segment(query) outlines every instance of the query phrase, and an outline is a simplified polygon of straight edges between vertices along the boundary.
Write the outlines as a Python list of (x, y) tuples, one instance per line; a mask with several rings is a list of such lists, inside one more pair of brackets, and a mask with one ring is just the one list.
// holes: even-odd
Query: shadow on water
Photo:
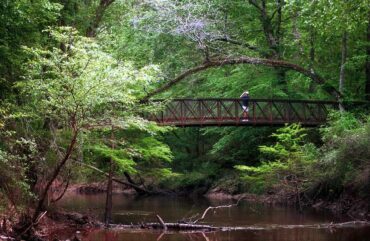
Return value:
[[(328, 213), (314, 210), (306, 210), (301, 214), (293, 208), (289, 207), (256, 204), (256, 203), (241, 202), (239, 206), (226, 209), (222, 209), (209, 213), (202, 223), (217, 226), (225, 226), (250, 228), (250, 230), (203, 232), (169, 232), (163, 233), (159, 231), (147, 230), (94, 229), (78, 234), (79, 238), (85, 241), (133, 241), (137, 240), (144, 241), (160, 240), (165, 241), (180, 241), (184, 240), (195, 241), (201, 240), (208, 241), (305, 241), (370, 241), (370, 228), (361, 226), (325, 229), (313, 228), (317, 225), (334, 222), (335, 223), (348, 221), (348, 219), (335, 217)], [(155, 214), (159, 214), (167, 222), (175, 222), (184, 218), (188, 218), (198, 213), (202, 213), (208, 206), (232, 203), (232, 201), (208, 200), (204, 198), (193, 199), (189, 198), (154, 197), (138, 198), (122, 195), (113, 195), (113, 223), (126, 224), (145, 222), (156, 222)], [(103, 217), (105, 198), (105, 194), (91, 195), (68, 194), (58, 205), (66, 210), (82, 212), (92, 214), (101, 219)], [(64, 230), (64, 235), (71, 235), (70, 231)]]

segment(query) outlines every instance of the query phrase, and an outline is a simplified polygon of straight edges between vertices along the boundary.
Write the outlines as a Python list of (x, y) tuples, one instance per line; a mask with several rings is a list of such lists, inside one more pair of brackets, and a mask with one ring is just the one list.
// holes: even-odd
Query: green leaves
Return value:
[(91, 147), (92, 152), (102, 158), (107, 162), (110, 160), (114, 161), (116, 167), (117, 166), (118, 167), (118, 171), (121, 173), (125, 172), (132, 173), (136, 173), (136, 172), (135, 168), (136, 164), (133, 160), (131, 155), (126, 150), (122, 149), (113, 149), (105, 145), (99, 144), (101, 145), (95, 145)]
[(135, 143), (134, 142), (133, 147), (139, 155), (139, 159), (140, 159), (145, 162), (152, 163), (157, 163), (157, 164), (163, 161), (167, 162), (171, 162), (173, 157), (170, 148), (165, 144), (159, 141), (152, 136), (141, 138), (137, 140), (139, 141)]
[(276, 144), (272, 146), (260, 146), (260, 151), (265, 154), (272, 157), (284, 162), (288, 161), (292, 158), (299, 158), (302, 153), (301, 149), (303, 145), (303, 141), (306, 134), (303, 132), (307, 131), (298, 124), (293, 124), (291, 125), (287, 125), (284, 127), (277, 130), (277, 133), (272, 134), (272, 137), (275, 137), (277, 140)]
[(135, 100), (138, 94), (135, 90), (149, 79), (152, 72), (149, 68), (144, 68), (143, 71), (137, 70), (129, 63), (123, 63), (118, 61), (108, 54), (102, 51), (98, 44), (92, 40), (78, 35), (77, 31), (69, 27), (60, 27), (60, 28), (48, 30), (52, 38), (60, 48), (55, 47), (48, 49), (24, 48), (33, 55), (33, 59), (27, 64), (27, 77), (29, 80), (26, 86), (25, 91), (31, 98), (34, 108), (43, 113), (42, 115), (54, 118), (67, 120), (72, 117), (76, 119), (80, 127), (87, 124), (92, 125), (96, 122), (107, 120), (115, 117), (117, 111), (121, 109), (120, 114), (122, 118), (127, 117), (123, 112), (129, 113), (130, 109), (134, 108)]

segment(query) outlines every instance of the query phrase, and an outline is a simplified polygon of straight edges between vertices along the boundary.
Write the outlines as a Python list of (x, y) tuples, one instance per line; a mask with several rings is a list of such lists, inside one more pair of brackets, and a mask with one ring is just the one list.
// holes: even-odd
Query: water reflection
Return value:
[[(195, 241), (274, 241), (370, 241), (370, 227), (360, 228), (322, 229), (307, 228), (275, 229), (268, 229), (273, 224), (285, 225), (300, 224), (317, 224), (346, 221), (345, 219), (334, 217), (328, 213), (319, 212), (312, 210), (306, 210), (302, 215), (293, 208), (277, 206), (267, 206), (242, 202), (239, 206), (228, 209), (224, 209), (209, 213), (203, 223), (219, 226), (237, 226), (244, 227), (257, 226), (264, 228), (260, 230), (250, 230), (206, 233), (198, 232), (189, 233), (170, 232), (162, 233), (158, 231), (108, 230), (90, 230), (84, 233), (78, 234), (79, 238), (85, 241), (154, 241), (158, 240), (165, 241), (180, 241), (184, 240)], [(155, 214), (159, 214), (167, 222), (175, 222), (183, 218), (189, 217), (197, 213), (201, 214), (208, 206), (232, 203), (232, 201), (219, 201), (215, 200), (182, 198), (157, 197), (135, 198), (131, 196), (115, 195), (113, 199), (113, 222), (125, 224), (156, 221)], [(104, 209), (105, 195), (78, 195), (74, 194), (65, 197), (60, 204), (62, 208), (72, 211), (87, 212), (102, 218)]]
[(123, 240), (131, 241), (135, 240), (146, 241), (216, 241), (293, 241), (368, 241), (369, 239), (370, 229), (341, 229), (333, 232), (325, 230), (303, 229), (297, 229), (289, 230), (285, 230), (257, 231), (238, 231), (222, 232), (204, 233), (200, 232), (194, 233), (169, 233), (143, 232), (117, 231), (108, 230), (93, 231), (83, 236), (81, 236), (82, 240), (95, 241), (125, 241)]

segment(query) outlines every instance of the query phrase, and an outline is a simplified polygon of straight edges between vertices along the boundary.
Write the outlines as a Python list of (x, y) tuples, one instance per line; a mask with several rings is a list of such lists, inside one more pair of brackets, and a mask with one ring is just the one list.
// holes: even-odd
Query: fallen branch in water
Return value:
[(207, 215), (208, 211), (218, 209), (225, 208), (229, 208), (233, 207), (238, 206), (239, 202), (244, 198), (242, 197), (240, 198), (239, 198), (237, 202), (234, 204), (225, 205), (215, 206), (211, 206), (209, 207), (205, 210), (200, 218), (195, 220), (196, 221), (190, 222), (194, 224), (195, 224), (199, 221), (203, 220), (206, 216), (206, 213)]
[(163, 229), (166, 230), (167, 230), (167, 227), (162, 218), (158, 215), (156, 215), (157, 218), (159, 222), (162, 226)]
[[(180, 231), (213, 231), (220, 230), (223, 228), (221, 227), (216, 227), (209, 225), (188, 224), (184, 223), (164, 223), (167, 229), (167, 230), (164, 231), (175, 231), (173, 230)], [(129, 229), (147, 229), (164, 230), (163, 228), (163, 224), (159, 223), (142, 223), (144, 224), (130, 225), (122, 225), (112, 224), (111, 223), (110, 228)]]
[[(261, 231), (265, 230), (286, 229), (308, 229), (306, 228), (315, 229), (325, 229), (357, 227), (370, 227), (370, 221), (348, 221), (350, 222), (336, 223), (308, 224), (306, 225), (269, 225), (237, 227), (222, 226), (220, 227), (208, 225), (193, 224), (183, 223), (164, 223), (167, 228), (166, 232), (178, 231), (185, 232), (202, 232), (225, 231), (250, 230)], [(126, 229), (155, 230), (163, 230), (163, 225), (160, 223), (143, 223), (145, 224), (131, 225), (120, 225), (114, 224), (110, 225), (110, 228)]]

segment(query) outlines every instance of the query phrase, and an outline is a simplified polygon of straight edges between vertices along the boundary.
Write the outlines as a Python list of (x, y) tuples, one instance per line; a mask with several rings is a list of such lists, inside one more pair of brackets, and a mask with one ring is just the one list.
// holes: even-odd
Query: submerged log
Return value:
[[(259, 225), (233, 227), (229, 226), (217, 226), (198, 224), (174, 223), (164, 223), (167, 229), (164, 231), (185, 231), (183, 232), (192, 231), (203, 231), (207, 232), (218, 231), (226, 231), (249, 230), (264, 230), (287, 229), (336, 229), (354, 227), (363, 227), (370, 226), (370, 221), (348, 221), (350, 222), (336, 223), (307, 224), (299, 225), (265, 225), (257, 226)], [(142, 223), (144, 224), (130, 225), (126, 225), (114, 224), (110, 225), (110, 228), (125, 229), (144, 229), (151, 230), (149, 229), (158, 230), (164, 230), (162, 223)]]
[[(220, 230), (223, 228), (221, 227), (216, 227), (209, 225), (194, 224), (178, 223), (163, 223), (157, 222), (159, 223), (146, 223), (134, 225), (129, 225), (111, 224), (109, 228), (127, 229), (154, 229), (167, 230), (172, 231), (170, 230), (181, 231), (189, 230), (212, 231)], [(165, 225), (166, 229), (163, 229)]]

